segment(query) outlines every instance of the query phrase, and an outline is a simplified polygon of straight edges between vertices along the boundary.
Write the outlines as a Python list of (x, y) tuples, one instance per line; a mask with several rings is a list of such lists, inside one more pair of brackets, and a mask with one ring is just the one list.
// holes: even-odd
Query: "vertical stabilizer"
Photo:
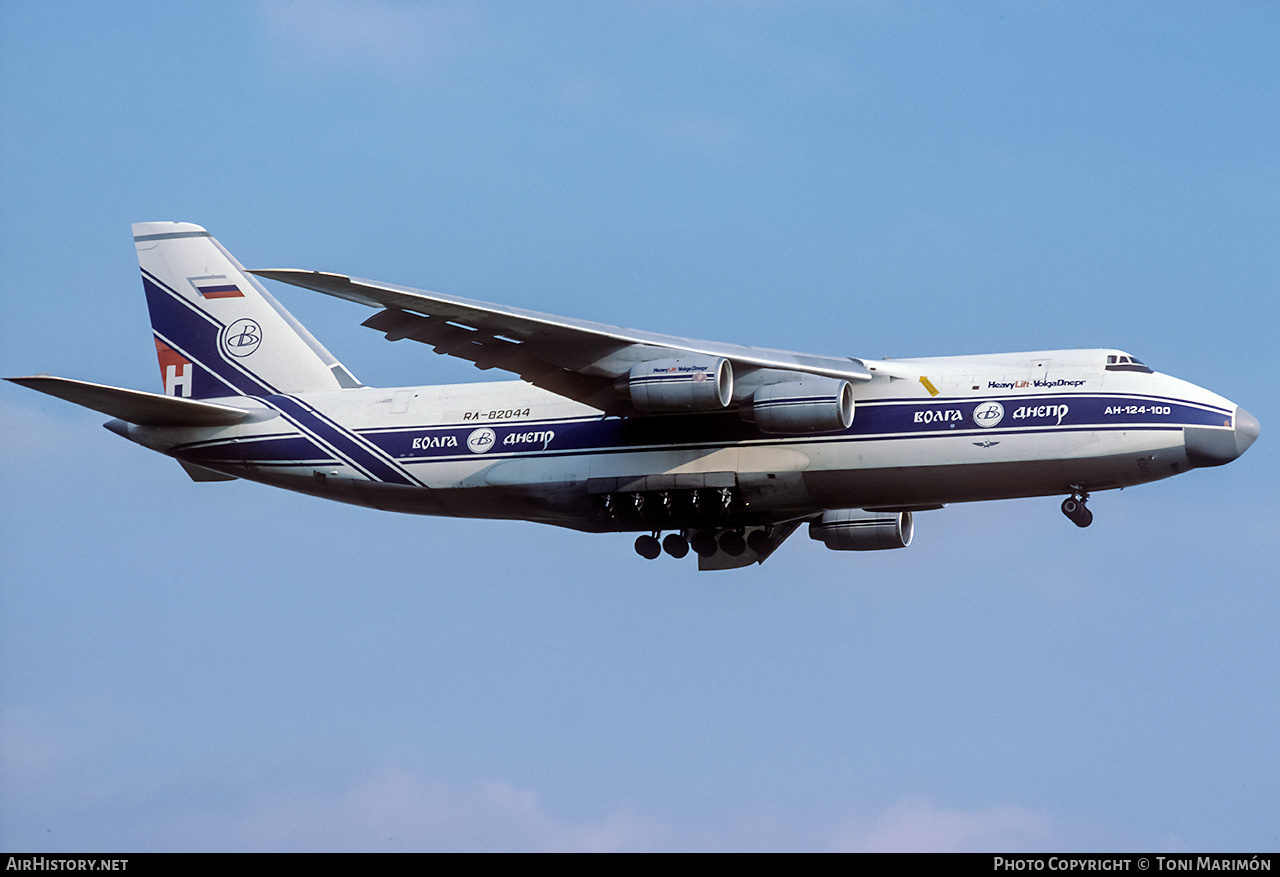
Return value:
[(200, 399), (238, 395), (257, 395), (330, 390), (359, 386), (359, 382), (204, 229), (191, 223), (155, 222), (133, 224), (133, 231), (166, 395)]

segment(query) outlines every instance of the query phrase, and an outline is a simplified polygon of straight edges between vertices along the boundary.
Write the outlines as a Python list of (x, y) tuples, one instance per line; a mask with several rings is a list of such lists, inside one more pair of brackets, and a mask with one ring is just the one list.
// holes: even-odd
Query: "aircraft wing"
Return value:
[(856, 359), (812, 355), (690, 339), (640, 331), (328, 273), (295, 269), (268, 269), (251, 273), (381, 309), (362, 324), (385, 333), (389, 340), (408, 338), (432, 345), (435, 352), (467, 359), (482, 369), (497, 368), (514, 373), (530, 383), (601, 410), (622, 413), (633, 409), (626, 395), (616, 387), (638, 365), (690, 356), (716, 357), (728, 360), (739, 378), (761, 370), (858, 382), (871, 380), (871, 373)]

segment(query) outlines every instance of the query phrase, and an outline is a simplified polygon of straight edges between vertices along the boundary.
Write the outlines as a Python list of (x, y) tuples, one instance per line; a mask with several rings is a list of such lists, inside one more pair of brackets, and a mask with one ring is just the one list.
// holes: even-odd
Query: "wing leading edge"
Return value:
[(759, 386), (784, 380), (821, 379), (860, 382), (871, 380), (871, 373), (857, 359), (821, 356), (681, 338), (537, 312), (328, 273), (295, 269), (268, 269), (250, 273), (381, 309), (362, 324), (383, 332), (390, 341), (408, 338), (431, 345), (436, 352), (466, 359), (482, 369), (497, 368), (514, 373), (534, 385), (611, 413), (634, 413), (636, 408), (622, 383), (639, 366), (649, 363), (667, 363), (691, 357), (712, 357), (729, 361), (737, 379), (733, 402), (738, 404)]

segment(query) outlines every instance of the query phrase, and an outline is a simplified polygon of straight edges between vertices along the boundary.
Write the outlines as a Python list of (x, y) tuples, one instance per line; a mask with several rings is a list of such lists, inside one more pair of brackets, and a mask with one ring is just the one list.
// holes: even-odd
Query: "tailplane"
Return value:
[(242, 408), (127, 389), (47, 375), (13, 377), (6, 380), (137, 425), (164, 427), (204, 427), (227, 426), (276, 416), (273, 411), (263, 408)]
[(198, 399), (243, 395), (264, 395), (332, 390), (361, 386), (354, 376), (252, 277), (205, 229), (191, 223), (157, 222), (132, 225), (150, 315), (165, 395)]

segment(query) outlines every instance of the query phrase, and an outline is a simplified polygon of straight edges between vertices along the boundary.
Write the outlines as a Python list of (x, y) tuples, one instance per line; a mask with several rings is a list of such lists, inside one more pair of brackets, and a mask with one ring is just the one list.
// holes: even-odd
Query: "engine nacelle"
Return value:
[(797, 381), (766, 385), (753, 394), (749, 409), (744, 410), (744, 416), (753, 421), (762, 432), (773, 434), (793, 434), (838, 432), (851, 426), (854, 414), (853, 390), (849, 382), (841, 379), (812, 377)]
[(825, 511), (820, 520), (811, 522), (809, 529), (810, 538), (824, 542), (827, 548), (834, 550), (881, 550), (907, 547), (911, 542), (913, 534), (913, 518), (910, 512), (869, 514), (857, 508)]
[(630, 371), (627, 384), (630, 397), (637, 409), (647, 412), (712, 411), (725, 408), (731, 400), (733, 391), (733, 374), (731, 362), (721, 357), (698, 356), (673, 359), (647, 361), (634, 366)]

